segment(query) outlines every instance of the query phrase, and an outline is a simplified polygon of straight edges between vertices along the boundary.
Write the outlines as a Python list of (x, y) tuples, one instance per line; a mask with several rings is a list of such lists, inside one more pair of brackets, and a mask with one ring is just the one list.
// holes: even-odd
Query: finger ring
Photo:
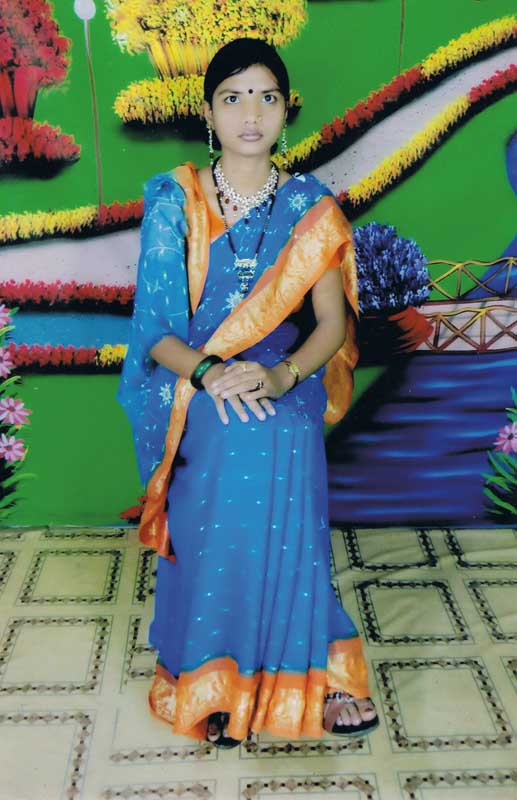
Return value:
[(254, 390), (255, 391), (257, 391), (263, 388), (264, 384), (265, 383), (261, 380), (259, 380)]

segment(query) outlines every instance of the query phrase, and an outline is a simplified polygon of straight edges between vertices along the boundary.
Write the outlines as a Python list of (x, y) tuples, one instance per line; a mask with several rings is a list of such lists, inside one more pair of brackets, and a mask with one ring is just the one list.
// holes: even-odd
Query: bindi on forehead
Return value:
[(251, 94), (253, 94), (254, 90), (252, 89), (248, 89), (248, 93)]

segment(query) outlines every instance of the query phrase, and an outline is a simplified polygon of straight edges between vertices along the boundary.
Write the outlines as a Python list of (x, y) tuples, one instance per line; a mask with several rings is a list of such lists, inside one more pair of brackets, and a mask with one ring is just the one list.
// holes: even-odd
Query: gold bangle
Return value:
[(290, 389), (294, 388), (297, 384), (299, 380), (300, 376), (300, 371), (298, 366), (291, 360), (286, 359), (282, 362), (286, 364), (290, 373), (295, 376), (295, 380)]

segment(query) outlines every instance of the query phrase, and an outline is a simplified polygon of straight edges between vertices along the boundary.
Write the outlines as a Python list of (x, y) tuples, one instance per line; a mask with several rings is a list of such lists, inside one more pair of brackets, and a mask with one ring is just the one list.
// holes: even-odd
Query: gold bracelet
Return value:
[(300, 376), (300, 371), (298, 366), (291, 360), (286, 359), (282, 361), (287, 365), (287, 366), (290, 373), (295, 376), (295, 380), (290, 389), (294, 388), (297, 384), (299, 380)]

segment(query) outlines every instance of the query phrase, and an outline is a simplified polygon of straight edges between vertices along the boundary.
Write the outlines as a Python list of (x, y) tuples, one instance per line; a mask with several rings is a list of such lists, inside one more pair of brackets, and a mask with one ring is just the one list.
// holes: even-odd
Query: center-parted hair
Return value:
[(245, 37), (231, 41), (222, 47), (214, 56), (208, 66), (204, 80), (204, 98), (211, 106), (216, 88), (229, 77), (245, 70), (254, 65), (262, 65), (268, 68), (276, 78), (279, 90), (288, 104), (290, 93), (289, 77), (284, 63), (273, 46), (261, 39)]

